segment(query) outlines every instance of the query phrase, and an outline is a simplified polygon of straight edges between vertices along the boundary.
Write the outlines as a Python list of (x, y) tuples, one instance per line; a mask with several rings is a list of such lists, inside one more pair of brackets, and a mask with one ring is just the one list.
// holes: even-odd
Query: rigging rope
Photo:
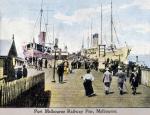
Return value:
[(32, 35), (31, 36), (31, 40), (29, 41), (32, 41), (34, 37), (35, 31), (36, 26), (38, 22), (40, 16), (38, 16), (36, 21), (35, 22), (33, 29)]
[(114, 27), (114, 23), (112, 23), (113, 27), (117, 40), (118, 44), (120, 44), (118, 37), (115, 26)]

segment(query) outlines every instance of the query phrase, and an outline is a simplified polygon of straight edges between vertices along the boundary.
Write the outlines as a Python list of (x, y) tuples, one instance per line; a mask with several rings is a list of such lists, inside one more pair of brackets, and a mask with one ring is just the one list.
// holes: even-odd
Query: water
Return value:
[(129, 61), (137, 62), (136, 61), (136, 56), (138, 56), (138, 61), (140, 65), (148, 66), (150, 69), (150, 55), (129, 55), (128, 60)]

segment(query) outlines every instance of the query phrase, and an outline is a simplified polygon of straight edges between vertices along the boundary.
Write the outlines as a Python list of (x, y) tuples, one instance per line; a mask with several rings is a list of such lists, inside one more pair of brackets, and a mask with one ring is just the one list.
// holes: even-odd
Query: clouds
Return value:
[(141, 9), (146, 10), (150, 10), (150, 0), (134, 0), (134, 4), (135, 4)]
[[(80, 2), (76, 0), (52, 0), (48, 1), (44, 0), (46, 4), (42, 7), (50, 6), (48, 9), (53, 9), (54, 11), (53, 13), (49, 13), (49, 24), (54, 24), (55, 30), (55, 37), (59, 37), (59, 43), (62, 48), (67, 43), (69, 51), (75, 51), (80, 50), (82, 42), (83, 36), (84, 33), (84, 41), (87, 42), (87, 38), (91, 33), (90, 27), (92, 22), (93, 26), (92, 31), (93, 33), (97, 32), (100, 33), (100, 17), (101, 9), (100, 5), (103, 4), (103, 38), (106, 38), (109, 42), (110, 34), (110, 0), (81, 0)], [(143, 53), (145, 48), (148, 48), (150, 32), (150, 12), (149, 14), (150, 6), (150, 0), (126, 0), (122, 1), (118, 0), (113, 0), (113, 14), (114, 24), (116, 28), (117, 34), (120, 38), (119, 40), (123, 43), (125, 40), (129, 45), (134, 47), (134, 52), (139, 52)], [(35, 32), (36, 42), (37, 40), (37, 35), (40, 30), (34, 31), (34, 26), (38, 11), (29, 11), (29, 9), (40, 9), (41, 0), (39, 1), (34, 0), (30, 1), (30, 0), (25, 1), (15, 0), (0, 0), (3, 5), (0, 8), (3, 15), (2, 18), (2, 29), (1, 33), (3, 38), (11, 39), (13, 33), (15, 36), (17, 47), (23, 42), (31, 41)], [(52, 35), (52, 27), (48, 28), (50, 34)], [(141, 49), (138, 47), (142, 41)], [(119, 21), (118, 18), (116, 18), (119, 17)]]
[(12, 37), (13, 33), (15, 37), (15, 41), (19, 56), (23, 57), (21, 56), (23, 56), (22, 51), (22, 46), (24, 42), (29, 42), (31, 40), (31, 36), (33, 32), (31, 28), (34, 28), (32, 27), (33, 25), (31, 24), (32, 22), (24, 18), (17, 18), (11, 19), (3, 18), (1, 28), (3, 29), (1, 30), (2, 36), (1, 34), (2, 38), (0, 38), (1, 39), (10, 39), (8, 40), (12, 39)]
[(146, 22), (144, 23), (140, 22), (142, 23), (138, 23), (138, 21), (136, 22), (127, 22), (123, 24), (122, 24), (124, 28), (125, 31), (129, 31), (132, 32), (130, 31), (137, 33), (144, 34), (142, 35), (149, 34), (150, 32), (150, 23)]
[(124, 9), (124, 10), (132, 7), (136, 5), (134, 2), (132, 3), (128, 4), (130, 3), (126, 4), (124, 4), (119, 7), (120, 9)]
[(126, 9), (134, 7), (136, 7), (143, 10), (150, 10), (150, 6), (149, 8), (150, 4), (150, 0), (133, 0), (131, 1), (129, 2), (131, 3), (124, 4), (120, 6), (120, 9)]
[(132, 49), (131, 53), (134, 54), (139, 55), (150, 54), (150, 44), (149, 46), (150, 40), (149, 38), (150, 34), (150, 23), (138, 23), (138, 20), (137, 22), (133, 22), (125, 23), (123, 25), (124, 29), (124, 33), (122, 34), (124, 39), (125, 39)]
[(150, 54), (150, 50), (149, 43), (141, 41), (142, 42), (137, 42), (135, 43), (135, 40), (134, 43), (136, 44), (133, 44), (132, 45), (132, 49), (131, 53), (133, 54), (140, 55), (144, 55), (148, 54), (149, 55)]
[[(58, 12), (58, 13), (54, 15), (54, 19), (55, 18), (64, 22), (65, 23), (69, 24), (81, 22), (90, 20), (91, 18), (97, 15), (101, 12), (101, 8), (99, 5), (98, 7), (92, 8), (82, 8), (75, 11), (74, 11), (72, 15), (67, 15), (60, 12)], [(107, 8), (109, 8), (109, 5), (106, 5), (102, 7), (103, 11), (103, 13), (106, 13), (110, 11), (111, 10)]]
[(17, 18), (11, 19), (3, 18), (2, 21), (2, 34), (3, 38), (10, 38), (11, 35), (14, 34), (18, 37), (18, 40), (27, 40), (30, 35), (30, 33), (32, 29), (31, 30), (32, 23), (31, 21), (24, 18)]
[[(132, 46), (133, 44), (133, 53), (141, 53), (145, 52), (145, 48), (146, 49), (149, 49), (149, 45), (147, 43), (148, 36), (150, 35), (150, 24), (147, 18), (148, 16), (143, 17), (145, 16), (143, 15), (148, 15), (141, 11), (140, 10), (149, 10), (149, 7), (147, 7), (150, 2), (149, 0), (145, 0), (143, 1), (139, 0), (136, 0), (132, 1), (127, 1), (129, 2), (124, 1), (124, 4), (122, 4), (119, 6), (115, 6), (116, 5), (115, 3), (113, 4), (115, 8), (116, 10), (117, 8), (122, 9), (117, 11), (119, 12), (120, 14), (123, 9), (123, 14), (121, 14), (121, 24), (118, 23), (117, 27), (117, 31), (119, 36), (119, 38), (124, 38), (121, 40), (126, 41)], [(78, 23), (86, 23), (84, 22), (90, 23), (91, 16), (92, 17), (94, 17), (99, 14), (100, 17), (101, 8), (98, 6), (94, 8), (83, 8), (76, 10), (70, 15), (66, 15), (65, 13), (61, 12), (57, 13), (55, 16), (56, 19), (62, 21), (67, 24), (74, 26), (73, 24)], [(103, 6), (103, 10), (104, 20), (103, 22), (105, 27), (103, 27), (103, 31), (107, 30), (106, 33), (104, 33), (108, 40), (109, 36), (110, 33), (107, 31), (110, 31), (109, 24), (109, 20), (105, 18), (108, 18), (110, 11), (110, 4), (107, 5)], [(95, 26), (94, 28), (93, 26), (93, 31), (97, 32), (96, 31), (98, 27), (99, 26)], [(87, 28), (83, 30), (81, 30), (85, 33), (87, 33)], [(139, 12), (140, 13), (143, 13), (140, 18)], [(133, 41), (134, 42), (130, 42), (132, 37)], [(139, 10), (137, 11), (136, 12), (137, 7)], [(148, 54), (149, 50), (147, 50), (146, 54), (147, 52)], [(141, 41), (143, 42), (140, 46)], [(114, 14), (115, 16), (115, 12), (114, 10)], [(119, 28), (122, 27), (122, 29)], [(116, 20), (115, 21), (117, 24)], [(88, 36), (87, 34), (86, 37)], [(104, 16), (106, 15), (106, 17)], [(96, 18), (98, 18), (97, 16)], [(137, 44), (139, 45), (136, 45)], [(147, 45), (144, 45), (145, 44)]]
[(133, 27), (134, 28), (136, 29), (136, 33), (137, 32), (144, 34), (150, 33), (150, 23), (147, 23), (143, 24), (138, 24)]
[(59, 20), (64, 21), (66, 23), (70, 24), (80, 22), (87, 20), (89, 20), (89, 16), (90, 17), (96, 13), (94, 9), (92, 8), (88, 8), (90, 9), (81, 9), (76, 11), (70, 16), (68, 16), (59, 12), (60, 13), (57, 13), (54, 17)]

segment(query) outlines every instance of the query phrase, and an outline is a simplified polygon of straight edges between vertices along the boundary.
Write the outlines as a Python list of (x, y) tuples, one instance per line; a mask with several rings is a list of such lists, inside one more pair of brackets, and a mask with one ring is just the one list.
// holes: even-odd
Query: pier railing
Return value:
[(150, 69), (142, 69), (141, 82), (143, 85), (148, 86), (150, 87)]
[[(0, 107), (7, 107), (7, 105), (9, 105), (13, 103), (15, 104), (13, 105), (17, 105), (18, 103), (17, 104), (18, 100), (17, 100), (19, 97), (22, 98), (22, 99), (24, 98), (20, 97), (22, 95), (34, 88), (34, 90), (37, 88), (41, 88), (39, 89), (44, 91), (45, 81), (45, 74), (43, 73), (41, 73), (33, 76), (32, 76), (24, 78), (21, 78), (21, 79), (10, 82), (2, 83), (0, 85)], [(24, 105), (27, 106), (29, 105)]]

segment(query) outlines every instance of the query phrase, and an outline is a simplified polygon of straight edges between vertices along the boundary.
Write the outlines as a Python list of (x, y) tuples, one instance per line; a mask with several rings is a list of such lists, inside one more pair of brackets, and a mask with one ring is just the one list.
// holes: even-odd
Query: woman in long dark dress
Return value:
[(87, 71), (87, 75), (86, 73), (83, 77), (84, 82), (83, 83), (85, 90), (85, 95), (87, 96), (91, 96), (95, 95), (92, 85), (92, 81), (94, 81), (94, 78), (92, 74), (91, 75), (89, 68)]

